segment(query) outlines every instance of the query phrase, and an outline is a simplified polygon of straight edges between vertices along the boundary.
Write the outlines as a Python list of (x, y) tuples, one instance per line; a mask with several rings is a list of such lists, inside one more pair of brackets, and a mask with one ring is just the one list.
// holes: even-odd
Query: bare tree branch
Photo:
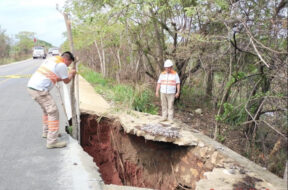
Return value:
[(277, 129), (264, 120), (261, 121), (266, 124), (266, 125), (272, 129), (284, 138), (286, 142), (288, 140), (286, 136)]
[(279, 4), (275, 11), (275, 15), (276, 17), (283, 8), (284, 8), (287, 3), (287, 0), (282, 0)]

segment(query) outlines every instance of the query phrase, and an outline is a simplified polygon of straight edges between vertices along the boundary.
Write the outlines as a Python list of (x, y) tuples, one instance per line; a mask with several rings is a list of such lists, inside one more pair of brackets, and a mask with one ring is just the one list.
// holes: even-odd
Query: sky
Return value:
[(48, 42), (57, 47), (58, 47), (65, 41), (65, 37), (63, 36), (63, 32), (66, 32), (66, 28), (64, 19), (63, 15), (59, 13), (56, 9), (56, 5), (58, 2), (60, 9), (64, 4), (66, 0), (0, 0), (0, 24), (1, 30), (6, 30), (5, 34), (10, 37), (15, 38), (15, 34), (24, 31), (32, 32), (36, 33), (35, 38)]

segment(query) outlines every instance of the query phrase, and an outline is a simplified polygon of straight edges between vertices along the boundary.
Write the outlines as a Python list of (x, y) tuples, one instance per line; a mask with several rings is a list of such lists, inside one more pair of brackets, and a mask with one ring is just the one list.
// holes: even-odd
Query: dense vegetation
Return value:
[(31, 32), (24, 31), (19, 33), (15, 35), (15, 39), (13, 39), (7, 35), (5, 30), (0, 27), (0, 65), (2, 64), (9, 63), (14, 61), (23, 60), (23, 59), (32, 57), (32, 50), (35, 45), (40, 46), (42, 46), (46, 48), (52, 47), (53, 46), (49, 43), (42, 40), (37, 40), (34, 44), (34, 39), (35, 33)]
[[(185, 111), (191, 113), (197, 108), (201, 107), (205, 112), (209, 113), (212, 119), (208, 126), (213, 132), (208, 135), (234, 149), (238, 144), (238, 152), (265, 167), (279, 176), (283, 175), (287, 158), (287, 68), (288, 64), (287, 23), (288, 4), (286, 0), (136, 0), (67, 0), (65, 10), (71, 15), (73, 36), (76, 53), (85, 66), (81, 67), (81, 72), (91, 82), (98, 85), (97, 90), (113, 101), (120, 103), (136, 110), (152, 113), (157, 113), (157, 107), (154, 95), (156, 80), (163, 67), (164, 60), (168, 58), (174, 60), (175, 68), (181, 79), (181, 94), (180, 99), (177, 103), (178, 112)], [(13, 40), (7, 35), (5, 30), (0, 27), (0, 64), (22, 59), (31, 56), (33, 41), (35, 34), (30, 32), (19, 32)], [(39, 40), (37, 45), (52, 47), (49, 43)], [(62, 50), (69, 49), (67, 40), (62, 46)], [(233, 139), (236, 135), (241, 140)], [(231, 144), (232, 140), (237, 141)]]
[[(244, 140), (243, 148), (240, 153), (261, 164), (278, 175), (283, 175), (287, 154), (287, 44), (287, 1), (282, 0), (160, 0), (70, 0), (66, 5), (66, 10), (72, 15), (73, 23), (73, 36), (76, 51), (82, 63), (101, 74), (106, 78), (114, 78), (118, 84), (130, 84), (132, 88), (142, 83), (154, 91), (155, 83), (160, 72), (163, 68), (163, 61), (168, 58), (175, 60), (175, 68), (181, 78), (182, 94), (177, 107), (193, 110), (193, 102), (199, 102), (203, 109), (208, 108), (214, 116), (214, 127), (214, 138), (223, 142), (229, 139), (227, 131), (238, 131)], [(67, 42), (62, 45), (67, 48)]]
[(145, 86), (145, 84), (138, 85), (134, 86), (127, 84), (117, 84), (115, 80), (113, 79), (104, 78), (101, 74), (94, 71), (93, 70), (82, 65), (80, 65), (79, 70), (80, 74), (91, 84), (94, 86), (96, 91), (100, 94), (105, 97), (106, 100), (111, 101), (116, 104), (115, 109), (126, 110), (133, 109), (142, 112), (153, 114), (157, 114), (157, 107), (152, 103), (153, 97), (153, 91)]

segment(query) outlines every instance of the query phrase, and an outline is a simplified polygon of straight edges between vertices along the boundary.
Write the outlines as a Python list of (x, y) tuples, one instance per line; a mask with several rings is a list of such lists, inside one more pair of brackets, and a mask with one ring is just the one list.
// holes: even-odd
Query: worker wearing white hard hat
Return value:
[(168, 68), (173, 66), (173, 64), (172, 60), (169, 60), (169, 59), (165, 61), (164, 64), (164, 68)]
[(178, 75), (176, 71), (173, 70), (173, 61), (169, 59), (167, 59), (164, 63), (165, 72), (164, 70), (160, 75), (157, 83), (156, 92), (156, 97), (159, 97), (159, 91), (160, 89), (161, 97), (162, 117), (162, 121), (166, 121), (168, 118), (168, 121), (172, 123), (173, 122), (174, 112), (174, 102), (175, 98), (178, 98), (180, 94), (180, 80)]

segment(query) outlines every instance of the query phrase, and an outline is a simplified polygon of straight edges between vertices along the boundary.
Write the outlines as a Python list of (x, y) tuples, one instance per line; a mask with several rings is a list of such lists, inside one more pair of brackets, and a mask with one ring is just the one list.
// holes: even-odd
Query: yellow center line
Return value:
[(16, 74), (18, 75), (8, 75), (0, 76), (0, 78), (8, 78), (12, 79), (13, 77), (13, 79), (20, 78), (29, 78), (33, 75), (29, 74), (22, 75)]
[[(25, 72), (26, 72), (26, 71), (31, 69), (31, 68), (36, 66), (34, 65), (33, 65), (27, 68), (28, 69), (23, 70), (20, 72), (18, 72), (13, 75), (7, 75), (4, 77), (0, 76), (0, 78), (7, 78), (7, 79), (0, 81), (0, 84), (4, 84), (2, 83), (6, 82), (11, 79), (20, 78), (27, 78), (25, 77), (17, 77), (22, 75), (20, 74)], [(30, 74), (25, 75), (27, 76)], [(24, 76), (23, 74), (22, 76)], [(9, 76), (11, 77), (8, 77)]]

